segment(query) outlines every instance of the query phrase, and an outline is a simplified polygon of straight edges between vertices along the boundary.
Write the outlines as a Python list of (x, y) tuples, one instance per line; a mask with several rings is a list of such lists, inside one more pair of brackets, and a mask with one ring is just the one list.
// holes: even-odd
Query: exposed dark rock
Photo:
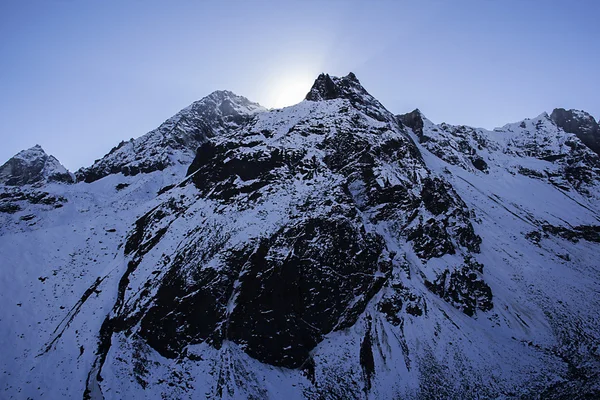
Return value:
[(35, 218), (35, 215), (31, 214), (29, 214), (27, 215), (22, 216), (21, 215), (20, 220), (26, 221), (29, 221)]
[(347, 76), (339, 78), (337, 77), (331, 77), (327, 74), (321, 74), (315, 81), (311, 89), (304, 99), (311, 101), (316, 101), (329, 100), (341, 98), (348, 99), (352, 105), (363, 112), (370, 117), (380, 121), (389, 121), (395, 119), (381, 104), (381, 103), (368, 93), (362, 86), (354, 74), (351, 71)]
[[(383, 246), (381, 239), (357, 229), (351, 220), (341, 219), (328, 220), (316, 219), (306, 221), (294, 227), (283, 229), (268, 239), (263, 239), (253, 247), (237, 252), (231, 252), (227, 259), (227, 273), (218, 273), (210, 268), (200, 269), (194, 287), (188, 287), (183, 276), (179, 277), (177, 270), (173, 269), (158, 293), (154, 305), (142, 321), (142, 334), (150, 345), (167, 357), (174, 357), (187, 345), (205, 341), (218, 347), (225, 338), (240, 344), (252, 357), (269, 364), (295, 368), (303, 364), (311, 351), (329, 331), (353, 325), (369, 300), (383, 284), (383, 278), (374, 277), (374, 271), (390, 269), (382, 258)], [(228, 314), (227, 305), (232, 295), (236, 306)], [(281, 254), (281, 250), (292, 244), (289, 254)]]
[[(153, 248), (158, 242), (167, 230), (169, 224), (172, 220), (174, 214), (176, 215), (182, 211), (177, 203), (173, 198), (169, 200), (153, 209), (138, 219), (135, 224), (134, 228), (127, 238), (124, 249), (126, 255), (134, 253), (137, 258), (141, 257)], [(162, 219), (169, 221), (163, 227)]]
[(562, 226), (558, 226), (546, 224), (542, 227), (544, 232), (551, 234), (556, 235), (575, 242), (581, 239), (586, 240), (590, 242), (595, 242), (600, 243), (600, 226), (592, 225), (584, 225), (567, 228)]
[(171, 184), (173, 185), (168, 185), (160, 189), (157, 193), (157, 195), (160, 195), (168, 191), (174, 187), (175, 187), (175, 184)]
[[(227, 202), (232, 200), (237, 195), (243, 193), (254, 193), (274, 180), (277, 176), (277, 168), (285, 168), (287, 172), (292, 173), (295, 167), (300, 167), (298, 164), (304, 155), (302, 151), (296, 151), (284, 152), (275, 147), (271, 151), (247, 153), (241, 154), (237, 157), (231, 158), (232, 149), (225, 145), (215, 145), (211, 142), (207, 142), (198, 148), (196, 157), (188, 170), (187, 175), (194, 174), (192, 180), (201, 193), (215, 199), (219, 199)], [(235, 183), (238, 176), (242, 183), (238, 184)], [(248, 185), (244, 183), (250, 181)]]
[(52, 195), (46, 192), (35, 190), (26, 190), (16, 187), (11, 187), (0, 193), (0, 212), (15, 212), (21, 209), (21, 202), (37, 205), (50, 206), (54, 206), (54, 208), (61, 208), (67, 201), (67, 199), (61, 196)]
[(455, 254), (456, 252), (455, 248), (450, 238), (446, 233), (444, 227), (439, 222), (432, 218), (425, 222), (421, 222), (417, 227), (412, 229), (408, 235), (408, 239), (412, 241), (415, 252), (419, 257), (425, 260), (436, 257), (440, 257), (446, 254)]
[(451, 206), (456, 206), (456, 202), (450, 195), (449, 190), (452, 190), (451, 186), (447, 183), (438, 178), (427, 178), (423, 180), (423, 187), (421, 193), (422, 200), (426, 209), (436, 216), (447, 212)]
[(412, 112), (400, 115), (396, 117), (405, 125), (411, 128), (419, 138), (420, 142), (427, 141), (427, 137), (423, 135), (423, 128), (424, 124), (423, 117), (419, 109), (412, 110)]
[(305, 99), (310, 101), (329, 100), (337, 98), (343, 93), (336, 85), (328, 74), (321, 74), (314, 83), (313, 86), (307, 95)]
[(519, 173), (523, 175), (535, 178), (541, 179), (546, 177), (546, 174), (541, 172), (524, 167), (520, 166), (518, 170)]
[(408, 230), (408, 239), (412, 241), (416, 253), (423, 259), (430, 259), (434, 257), (440, 257), (445, 254), (456, 254), (455, 243), (465, 248), (469, 251), (477, 253), (482, 239), (476, 234), (470, 221), (470, 212), (460, 197), (448, 183), (438, 178), (425, 178), (423, 182), (421, 197), (424, 207), (436, 217), (425, 220), (421, 217), (419, 224)]
[(401, 326), (403, 322), (402, 315), (403, 310), (408, 314), (414, 316), (422, 316), (426, 308), (423, 298), (417, 295), (403, 285), (398, 277), (389, 277), (386, 285), (387, 291), (377, 305), (378, 311), (384, 314), (388, 322), (395, 326)]
[(480, 157), (474, 156), (471, 159), (471, 161), (474, 167), (479, 170), (483, 172), (487, 172), (488, 168), (488, 166), (484, 159)]
[(483, 265), (471, 258), (466, 257), (462, 268), (454, 271), (445, 270), (434, 282), (425, 281), (426, 285), (431, 291), (439, 296), (467, 315), (473, 316), (477, 310), (488, 311), (493, 308), (492, 293), (491, 288), (482, 280)]
[(5, 213), (12, 214), (21, 210), (21, 208), (18, 204), (10, 203), (4, 203), (0, 204), (0, 211), (1, 213)]
[(589, 114), (582, 111), (570, 110), (566, 110), (562, 108), (558, 108), (553, 110), (550, 116), (553, 121), (566, 132), (573, 133), (588, 147), (597, 154), (600, 155), (600, 126), (596, 120)]
[(525, 235), (525, 238), (532, 242), (533, 243), (539, 246), (539, 242), (540, 243), (543, 236), (542, 232), (538, 231), (531, 231)]
[(369, 317), (367, 320), (367, 325), (365, 335), (361, 343), (359, 360), (363, 373), (365, 384), (364, 390), (367, 395), (371, 388), (371, 383), (373, 376), (375, 372), (375, 368), (373, 352), (372, 348), (371, 329), (371, 321)]

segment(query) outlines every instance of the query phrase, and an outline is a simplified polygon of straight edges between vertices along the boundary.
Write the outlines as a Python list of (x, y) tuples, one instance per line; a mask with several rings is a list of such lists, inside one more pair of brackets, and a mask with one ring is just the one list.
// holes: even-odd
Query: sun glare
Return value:
[(303, 100), (310, 89), (316, 76), (309, 73), (296, 73), (282, 76), (273, 80), (272, 85), (270, 85), (268, 93), (268, 101), (267, 106), (275, 108), (280, 108), (296, 104)]

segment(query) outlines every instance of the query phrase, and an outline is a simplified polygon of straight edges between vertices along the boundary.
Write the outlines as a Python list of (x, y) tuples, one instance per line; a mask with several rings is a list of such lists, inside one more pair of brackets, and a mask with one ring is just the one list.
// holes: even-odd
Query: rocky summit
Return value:
[(0, 328), (3, 355), (0, 359), (0, 397), (109, 399), (136, 398), (368, 399), (595, 398), (600, 396), (600, 164), (597, 146), (598, 124), (588, 113), (559, 109), (492, 130), (432, 123), (420, 110), (398, 115), (389, 111), (351, 73), (343, 78), (320, 74), (302, 103), (272, 111), (228, 91), (218, 91), (191, 105), (148, 134), (121, 144), (91, 166), (71, 174), (38, 147), (20, 153), (0, 168), (0, 253), (2, 257)]

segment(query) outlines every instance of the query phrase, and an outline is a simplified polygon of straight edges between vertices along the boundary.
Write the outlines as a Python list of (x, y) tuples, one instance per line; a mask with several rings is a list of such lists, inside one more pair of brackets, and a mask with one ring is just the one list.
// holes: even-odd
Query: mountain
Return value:
[(44, 190), (47, 185), (55, 183), (70, 184), (75, 183), (75, 175), (71, 173), (54, 157), (45, 153), (41, 146), (37, 145), (29, 149), (21, 151), (0, 167), (0, 214), (13, 214), (33, 206), (44, 209), (61, 208), (66, 199), (61, 196), (52, 195)]
[(208, 96), (194, 103), (182, 110), (162, 124), (156, 129), (139, 138), (120, 143), (101, 159), (96, 161), (91, 167), (81, 169), (76, 173), (78, 180), (90, 183), (111, 174), (135, 175), (139, 173), (146, 173), (158, 170), (163, 170), (168, 166), (178, 164), (188, 165), (194, 157), (197, 147), (208, 139), (226, 131), (234, 130), (248, 122), (255, 113), (266, 111), (263, 107), (229, 91), (216, 91)]
[(54, 157), (45, 153), (41, 146), (37, 145), (29, 149), (21, 151), (0, 167), (0, 184), (11, 186), (17, 186), (35, 184), (41, 184), (54, 181), (69, 183), (74, 183), (74, 178), (62, 164)]
[(421, 145), (447, 163), (458, 166), (467, 171), (488, 173), (492, 166), (504, 172), (526, 175), (535, 179), (541, 179), (563, 190), (575, 190), (589, 197), (595, 197), (597, 184), (600, 179), (600, 164), (598, 155), (575, 135), (567, 132), (557, 125), (546, 112), (535, 118), (509, 124), (491, 131), (463, 126), (454, 126), (446, 124), (435, 125), (425, 117), (418, 109), (410, 113), (397, 116), (399, 121), (412, 129)]
[[(122, 145), (88, 168), (79, 170), (77, 184), (46, 183), (40, 189), (61, 200), (58, 208), (15, 199), (13, 212), (0, 212), (0, 254), (4, 255), (0, 295), (0, 334), (4, 356), (0, 360), (0, 386), (6, 398), (282, 398), (592, 398), (600, 396), (600, 265), (600, 159), (592, 148), (546, 113), (492, 130), (432, 123), (419, 110), (396, 116), (365, 90), (352, 72), (343, 78), (320, 74), (302, 103), (269, 111), (229, 92), (216, 92), (174, 116), (153, 132)], [(0, 197), (14, 189), (0, 185)]]

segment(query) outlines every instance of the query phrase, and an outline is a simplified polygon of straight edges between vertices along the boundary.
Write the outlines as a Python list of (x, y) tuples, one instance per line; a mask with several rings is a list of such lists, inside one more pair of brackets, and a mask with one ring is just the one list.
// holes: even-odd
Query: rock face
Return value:
[(135, 175), (139, 173), (146, 173), (158, 170), (162, 170), (171, 165), (178, 164), (188, 165), (193, 158), (197, 147), (209, 138), (229, 130), (234, 130), (247, 123), (254, 114), (265, 111), (263, 107), (229, 91), (217, 91), (204, 98), (192, 104), (169, 119), (156, 129), (139, 138), (126, 142), (122, 142), (101, 159), (96, 161), (91, 167), (83, 168), (76, 172), (77, 180), (89, 183), (111, 174)]
[[(566, 132), (547, 113), (491, 131), (431, 122), (418, 110), (396, 117), (369, 94), (352, 73), (342, 78), (321, 74), (301, 104), (269, 111), (229, 92), (216, 92), (179, 113), (152, 133), (124, 144), (78, 174), (81, 181), (74, 185), (50, 185), (41, 200), (52, 197), (62, 205), (55, 211), (13, 196), (17, 208), (0, 214), (0, 251), (11, 255), (5, 270), (12, 282), (34, 281), (30, 287), (7, 286), (0, 289), (0, 320), (33, 332), (7, 329), (5, 337), (18, 337), (0, 361), (0, 381), (9, 397), (36, 396), (108, 398), (467, 398), (592, 397), (600, 395), (599, 312), (600, 203), (599, 158), (573, 133)], [(49, 237), (60, 235), (56, 248), (47, 243)], [(45, 301), (26, 302), (30, 292)], [(8, 251), (20, 246), (26, 257)]]
[[(422, 262), (449, 254), (470, 256), (479, 252), (480, 239), (474, 232), (466, 205), (443, 179), (432, 177), (411, 139), (401, 129), (394, 117), (364, 90), (353, 75), (332, 79), (324, 75), (319, 77), (305, 102), (284, 110), (261, 114), (245, 128), (201, 145), (188, 171), (189, 185), (194, 185), (193, 196), (184, 195), (174, 204), (171, 199), (140, 220), (124, 248), (134, 256), (134, 274), (146, 276), (147, 258), (162, 241), (169, 241), (175, 224), (193, 239), (184, 242), (189, 251), (184, 258), (177, 254), (163, 254), (169, 259), (158, 282), (152, 274), (148, 282), (127, 286), (121, 303), (132, 305), (131, 309), (115, 310), (115, 319), (125, 322), (111, 324), (137, 330), (143, 340), (165, 357), (177, 358), (193, 345), (207, 343), (218, 349), (228, 340), (239, 345), (249, 356), (268, 364), (298, 369), (311, 361), (311, 352), (330, 332), (352, 327), (398, 267), (398, 248), (403, 241), (409, 241)], [(230, 216), (227, 223), (214, 230), (183, 222), (196, 211), (200, 201), (204, 211)], [(480, 279), (487, 291), (488, 305), (468, 308), (470, 315), (492, 308), (491, 289)], [(202, 225), (215, 226), (214, 217), (208, 217)], [(139, 291), (138, 286), (157, 287), (156, 291)], [(404, 296), (416, 296), (406, 289)], [(192, 232), (201, 230), (200, 239)]]
[(29, 149), (20, 152), (0, 167), (0, 183), (9, 186), (19, 186), (35, 184), (41, 184), (49, 182), (55, 182), (74, 183), (74, 178), (60, 162), (54, 157), (45, 153), (41, 146), (37, 145)]
[(584, 111), (574, 110), (566, 110), (562, 108), (558, 108), (553, 110), (552, 114), (550, 116), (555, 123), (566, 132), (573, 133), (587, 146), (598, 155), (600, 155), (600, 126), (596, 120), (589, 114)]

